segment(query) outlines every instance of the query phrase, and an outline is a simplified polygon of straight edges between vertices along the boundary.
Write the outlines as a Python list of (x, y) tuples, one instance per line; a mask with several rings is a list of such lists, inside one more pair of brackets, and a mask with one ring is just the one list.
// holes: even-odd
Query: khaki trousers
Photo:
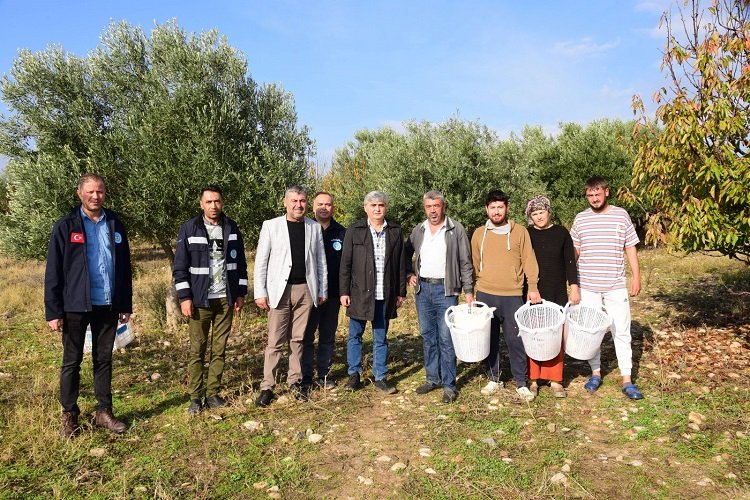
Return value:
[(264, 358), (264, 378), (261, 384), (261, 390), (272, 389), (276, 385), (277, 367), (287, 343), (289, 344), (289, 366), (287, 376), (287, 383), (292, 384), (302, 380), (301, 364), (304, 334), (313, 302), (307, 283), (287, 285), (277, 307), (269, 309), (268, 318), (268, 326), (269, 332), (267, 345)]

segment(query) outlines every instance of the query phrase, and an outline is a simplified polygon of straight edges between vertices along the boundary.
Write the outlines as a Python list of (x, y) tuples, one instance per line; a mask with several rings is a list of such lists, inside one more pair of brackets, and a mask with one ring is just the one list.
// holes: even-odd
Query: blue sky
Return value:
[[(674, 4), (671, 0), (505, 1), (200, 1), (186, 0), (74, 1), (0, 0), (0, 73), (7, 74), (20, 48), (42, 51), (48, 44), (57, 44), (82, 57), (98, 44), (100, 36), (112, 20), (126, 20), (147, 30), (174, 17), (188, 31), (218, 30), (248, 58), (250, 74), (257, 82), (276, 82), (294, 94), (300, 123), (308, 126), (317, 145), (318, 161), (329, 164), (334, 150), (346, 144), (360, 128), (398, 127), (407, 119), (441, 122), (456, 114), (464, 119), (481, 121), (504, 137), (529, 125), (540, 125), (553, 134), (559, 122), (587, 123), (597, 118), (632, 118), (631, 97), (638, 92), (648, 105), (652, 93), (665, 83), (659, 67), (665, 35), (657, 29), (661, 12)], [(0, 103), (1, 114), (8, 110)]]

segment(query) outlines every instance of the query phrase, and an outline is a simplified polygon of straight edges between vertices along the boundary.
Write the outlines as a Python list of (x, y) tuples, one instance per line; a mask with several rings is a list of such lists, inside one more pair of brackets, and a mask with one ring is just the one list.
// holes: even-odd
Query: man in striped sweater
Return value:
[[(631, 381), (632, 361), (631, 336), (630, 330), (631, 320), (629, 297), (637, 295), (641, 288), (640, 269), (636, 246), (639, 240), (628, 213), (622, 208), (610, 205), (607, 199), (610, 194), (607, 181), (603, 177), (595, 176), (587, 180), (585, 194), (590, 207), (577, 215), (570, 231), (577, 257), (581, 295), (581, 303), (604, 307), (613, 320), (611, 329), (619, 368), (623, 379), (623, 393), (630, 399), (642, 399), (643, 395)], [(594, 393), (602, 384), (601, 371), (601, 356), (600, 351), (588, 362), (593, 372), (584, 387), (589, 392)], [(632, 274), (631, 285), (628, 291), (625, 270), (625, 256), (628, 261)]]

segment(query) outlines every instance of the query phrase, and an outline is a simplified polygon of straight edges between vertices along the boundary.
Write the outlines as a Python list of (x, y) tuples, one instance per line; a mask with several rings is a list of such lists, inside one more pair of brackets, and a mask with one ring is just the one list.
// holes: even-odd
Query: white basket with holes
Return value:
[(612, 319), (602, 308), (578, 304), (567, 307), (565, 324), (566, 326), (565, 353), (574, 358), (581, 360), (589, 360), (593, 358), (600, 348), (604, 336), (612, 324)]
[(491, 321), (495, 308), (474, 300), (473, 305), (463, 304), (449, 307), (445, 312), (444, 319), (450, 330), (456, 356), (460, 360), (466, 362), (478, 362), (488, 358), (490, 347), (490, 335)]
[(538, 304), (532, 304), (528, 302), (519, 308), (514, 315), (527, 356), (535, 361), (546, 361), (554, 358), (560, 353), (562, 346), (562, 331), (565, 319), (565, 311), (563, 307), (553, 302), (543, 300)]

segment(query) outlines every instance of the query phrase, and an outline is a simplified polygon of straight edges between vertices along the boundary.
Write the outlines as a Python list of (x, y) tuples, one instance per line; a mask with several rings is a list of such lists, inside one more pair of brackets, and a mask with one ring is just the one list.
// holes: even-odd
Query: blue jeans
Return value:
[[(389, 324), (389, 320), (385, 318), (384, 311), (384, 300), (375, 300), (375, 306), (374, 317), (372, 322), (373, 338), (373, 365), (372, 370), (375, 381), (386, 379), (387, 367), (388, 345), (386, 336)], [(350, 318), (349, 325), (349, 331), (347, 345), (347, 352), (348, 374), (362, 373), (362, 340), (367, 321)]]
[(456, 358), (449, 328), (445, 322), (444, 317), (445, 311), (451, 306), (458, 305), (458, 296), (445, 296), (444, 285), (420, 282), (420, 291), (415, 296), (421, 334), (423, 338), (424, 360), (427, 382), (436, 385), (440, 385), (445, 389), (456, 392)]

